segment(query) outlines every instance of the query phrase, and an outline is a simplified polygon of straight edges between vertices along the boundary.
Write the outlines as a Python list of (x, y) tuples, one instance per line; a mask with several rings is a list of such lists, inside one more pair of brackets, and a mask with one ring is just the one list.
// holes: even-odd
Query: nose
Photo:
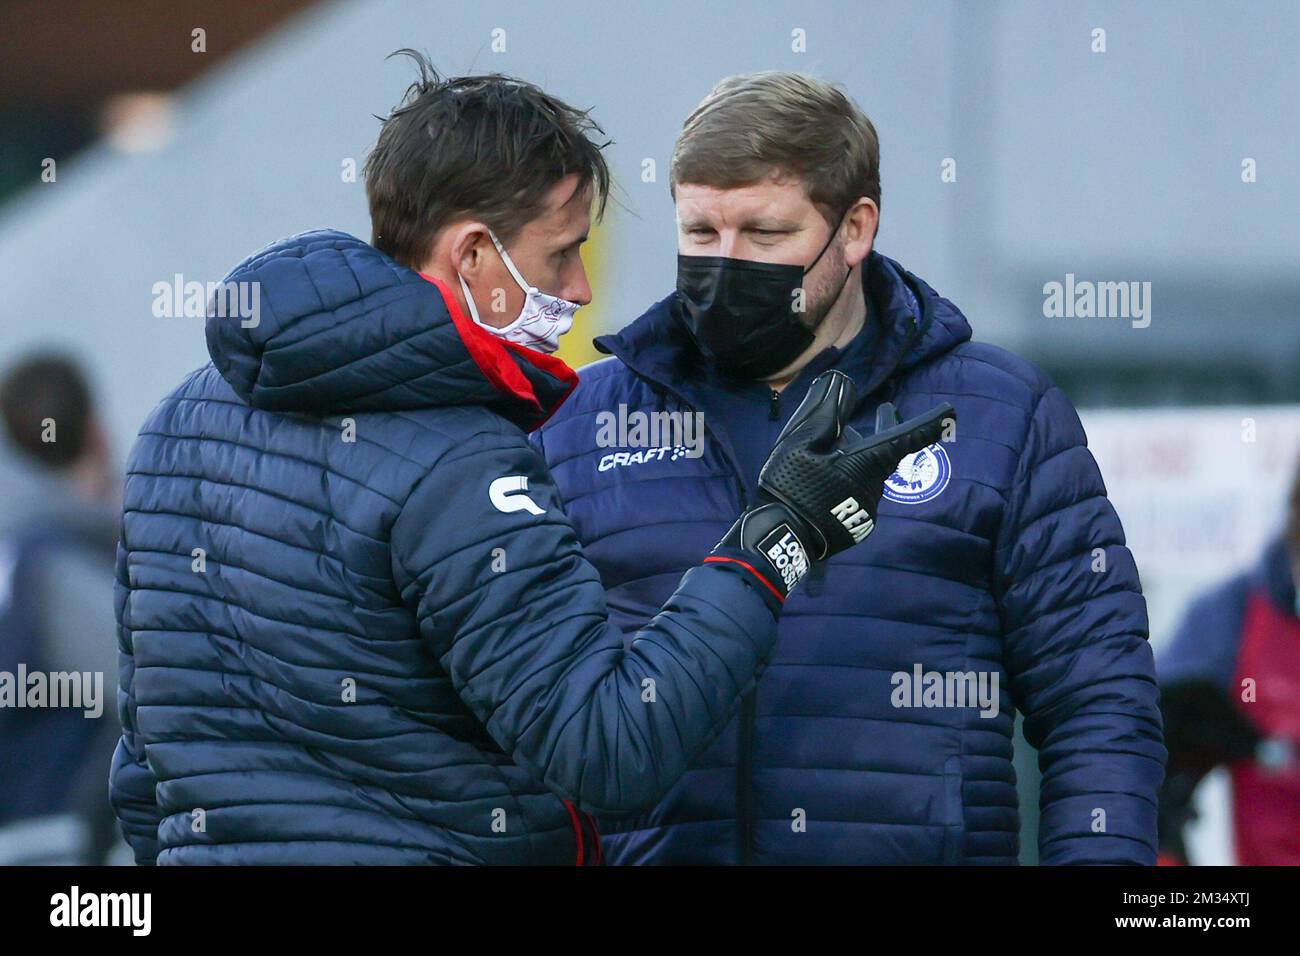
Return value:
[(738, 239), (739, 241), (739, 230), (727, 227), (720, 230), (718, 234), (718, 250), (716, 254), (722, 257), (731, 258), (736, 258)]
[(579, 262), (575, 274), (566, 286), (564, 298), (583, 306), (589, 305), (593, 297), (592, 290), (585, 269), (585, 265)]

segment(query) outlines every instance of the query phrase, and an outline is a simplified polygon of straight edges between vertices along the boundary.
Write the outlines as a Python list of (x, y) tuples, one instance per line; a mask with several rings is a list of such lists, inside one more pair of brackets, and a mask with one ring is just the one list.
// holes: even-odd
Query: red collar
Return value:
[[(533, 406), (541, 417), (529, 430), (539, 427), (559, 408), (578, 384), (578, 374), (561, 359), (495, 336), (466, 316), (453, 292), (442, 280), (421, 272), (421, 277), (432, 283), (438, 288), (456, 329), (469, 354), (486, 378), (500, 391)], [(554, 377), (568, 386), (563, 395), (549, 408), (544, 407), (528, 378), (510, 353), (541, 371)]]

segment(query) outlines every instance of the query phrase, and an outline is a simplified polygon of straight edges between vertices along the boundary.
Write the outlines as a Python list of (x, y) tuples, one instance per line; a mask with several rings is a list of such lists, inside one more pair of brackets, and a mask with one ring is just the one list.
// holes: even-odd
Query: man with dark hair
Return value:
[(411, 50), (398, 51), (414, 59), (421, 75), (388, 119), (364, 166), (372, 226), (372, 244), (399, 262), (417, 268), (432, 257), (434, 237), (469, 209), (504, 242), (510, 242), (546, 211), (548, 193), (570, 174), (577, 174), (576, 184), (589, 201), (594, 194), (597, 218), (602, 217), (610, 188), (610, 175), (600, 145), (589, 138), (604, 131), (587, 115), (529, 83), (497, 75), (439, 79), (429, 63)]
[[(1042, 766), (1040, 860), (1045, 863), (1151, 863), (1155, 860), (1156, 797), (1165, 758), (1145, 609), (1135, 566), (1070, 400), (1033, 365), (996, 347), (973, 343), (966, 318), (926, 283), (874, 249), (881, 204), (880, 147), (874, 126), (841, 89), (797, 73), (767, 72), (723, 79), (686, 120), (672, 155), (671, 181), (678, 222), (677, 289), (620, 332), (596, 340), (612, 357), (583, 370), (579, 391), (537, 436), (580, 539), (600, 572), (618, 624), (632, 628), (651, 618), (674, 582), (758, 489), (765, 451), (819, 374), (839, 369), (859, 387), (850, 425), (867, 434), (877, 404), (888, 400), (906, 414), (951, 400), (963, 423), (900, 465), (883, 487), (881, 529), (863, 546), (819, 566), (789, 605), (773, 662), (717, 744), (705, 751), (660, 806), (640, 819), (612, 821), (607, 843), (612, 863), (1016, 863), (1019, 823), (1011, 741), (1017, 708)], [(669, 412), (703, 415), (712, 440), (703, 456), (647, 459), (594, 442), (589, 421), (617, 409), (627, 418)]]
[(583, 555), (544, 465), (525, 439), (571, 392), (577, 377), (551, 353), (590, 292), (580, 256), (594, 201), (604, 202), (609, 176), (585, 115), (521, 81), (495, 75), (445, 80), (421, 60), (421, 77), (385, 124), (366, 168), (375, 245), (329, 230), (279, 241), (235, 266), (225, 283), (257, 294), (259, 320), (209, 314), (206, 337), (213, 363), (192, 373), (147, 419), (129, 461), (117, 570), (123, 732), (111, 783), (123, 829), (140, 863), (591, 863), (602, 857), (590, 813), (650, 807), (724, 723), (769, 656), (781, 603), (810, 566), (852, 545), (870, 531), (882, 482), (903, 455), (934, 440), (946, 407), (866, 440), (842, 426), (853, 388), (841, 375), (822, 378), (773, 449), (761, 496), (685, 576), (654, 621), (627, 637), (609, 621), (599, 577)]
[[(0, 456), (0, 782), (0, 863), (99, 863), (115, 842), (115, 824), (104, 798), (104, 782), (114, 741), (120, 733), (111, 700), (103, 699), (117, 667), (111, 594), (115, 532), (112, 457), (84, 375), (76, 360), (51, 351), (19, 360), (0, 379), (0, 416), (8, 442)], [(83, 698), (73, 707), (70, 701), (47, 699), (41, 707), (17, 706), (16, 696), (44, 683), (47, 689), (66, 679), (75, 674)]]

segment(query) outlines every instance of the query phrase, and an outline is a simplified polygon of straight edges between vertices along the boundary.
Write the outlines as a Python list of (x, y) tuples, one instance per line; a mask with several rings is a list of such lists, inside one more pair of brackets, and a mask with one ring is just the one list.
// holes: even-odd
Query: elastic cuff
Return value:
[(768, 562), (748, 550), (724, 547), (719, 547), (703, 560), (706, 565), (730, 571), (739, 575), (750, 584), (753, 589), (762, 596), (774, 614), (779, 614), (787, 596), (780, 586), (781, 579), (773, 575)]

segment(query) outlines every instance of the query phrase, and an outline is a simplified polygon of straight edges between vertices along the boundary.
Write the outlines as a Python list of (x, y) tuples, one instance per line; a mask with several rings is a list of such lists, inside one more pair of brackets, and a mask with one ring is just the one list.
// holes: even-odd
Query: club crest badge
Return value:
[(930, 500), (940, 494), (949, 483), (952, 469), (948, 455), (941, 443), (934, 443), (918, 452), (908, 455), (901, 460), (897, 469), (884, 483), (882, 498), (900, 504), (916, 504)]

